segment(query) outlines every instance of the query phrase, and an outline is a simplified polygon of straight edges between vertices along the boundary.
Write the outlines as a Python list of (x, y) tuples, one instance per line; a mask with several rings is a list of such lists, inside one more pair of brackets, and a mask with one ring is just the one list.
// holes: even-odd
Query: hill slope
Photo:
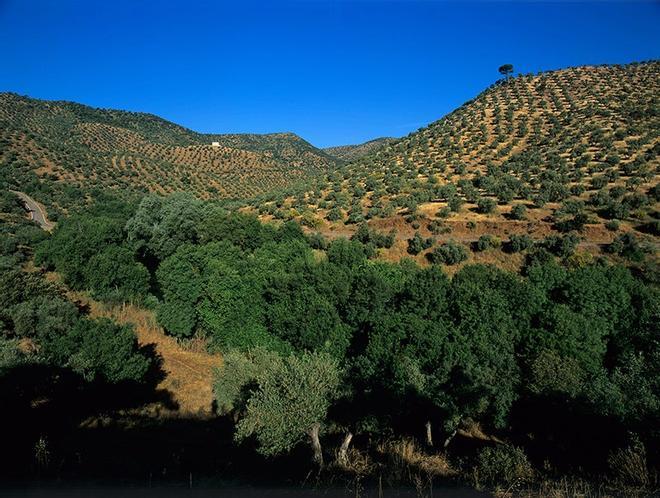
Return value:
[(190, 191), (201, 198), (217, 197), (232, 198), (250, 197), (270, 190), (282, 188), (334, 168), (338, 161), (292, 133), (264, 135), (210, 135), (200, 134), (150, 114), (92, 108), (71, 102), (38, 100), (3, 92), (0, 96), (0, 169), (2, 176), (16, 185), (29, 185), (48, 197), (61, 197), (55, 204), (68, 205), (81, 195), (95, 188), (111, 189), (120, 192), (159, 192)]
[(346, 161), (353, 161), (367, 155), (372, 154), (382, 149), (389, 144), (396, 142), (396, 139), (388, 137), (381, 137), (361, 144), (353, 145), (346, 145), (329, 147), (322, 149), (330, 155)]
[[(614, 220), (624, 229), (634, 229), (642, 233), (657, 230), (660, 133), (660, 61), (619, 66), (578, 67), (500, 81), (444, 118), (332, 173), (309, 192), (296, 192), (284, 203), (274, 198), (275, 215), (294, 206), (309, 226), (316, 226), (328, 234), (350, 233), (354, 225), (367, 218), (372, 226), (384, 229), (396, 228), (404, 240), (418, 229), (423, 236), (438, 235), (467, 243), (486, 233), (504, 237), (514, 234), (527, 234), (539, 239), (571, 223), (558, 224), (579, 214), (574, 226), (580, 229), (583, 240), (599, 243), (610, 242), (617, 232), (605, 229), (606, 222)], [(260, 206), (261, 213), (274, 212), (271, 203)], [(399, 254), (406, 254), (405, 247), (398, 247)]]

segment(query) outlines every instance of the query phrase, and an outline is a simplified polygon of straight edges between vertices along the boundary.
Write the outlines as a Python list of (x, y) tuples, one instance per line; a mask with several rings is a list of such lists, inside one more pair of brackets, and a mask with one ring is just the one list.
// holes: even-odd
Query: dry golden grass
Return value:
[(453, 468), (445, 455), (440, 453), (428, 454), (422, 451), (413, 439), (408, 438), (404, 439), (382, 442), (377, 448), (378, 452), (387, 457), (393, 468), (399, 473), (404, 474), (400, 477), (411, 476), (421, 473), (431, 477), (451, 477), (456, 475), (457, 471)]
[(371, 458), (367, 452), (351, 447), (347, 452), (347, 458), (345, 462), (342, 462), (338, 457), (338, 451), (336, 452), (332, 465), (342, 471), (357, 477), (361, 477), (371, 475), (377, 467), (377, 465)]
[(636, 492), (631, 490), (611, 492), (602, 484), (598, 488), (589, 482), (573, 478), (565, 478), (559, 481), (544, 481), (532, 489), (499, 489), (494, 492), (494, 496), (498, 498), (508, 498), (512, 497), (527, 498), (610, 498), (625, 496), (636, 497), (653, 496), (652, 494)]
[(476, 439), (483, 441), (487, 441), (494, 442), (500, 444), (505, 444), (502, 440), (493, 435), (490, 435), (485, 432), (484, 431), (479, 422), (469, 419), (462, 421), (461, 427), (457, 430), (457, 434), (467, 438)]
[(157, 388), (170, 392), (178, 407), (172, 415), (206, 417), (212, 414), (213, 391), (212, 393), (213, 369), (221, 365), (222, 357), (218, 354), (209, 354), (206, 350), (205, 345), (201, 339), (195, 340), (185, 344), (170, 336), (165, 335), (164, 331), (157, 323), (153, 312), (130, 304), (111, 306), (90, 299), (86, 294), (70, 292), (70, 298), (88, 307), (90, 316), (94, 318), (101, 317), (109, 318), (119, 323), (133, 325), (140, 345), (153, 345), (155, 351), (162, 359), (161, 367), (165, 375)]

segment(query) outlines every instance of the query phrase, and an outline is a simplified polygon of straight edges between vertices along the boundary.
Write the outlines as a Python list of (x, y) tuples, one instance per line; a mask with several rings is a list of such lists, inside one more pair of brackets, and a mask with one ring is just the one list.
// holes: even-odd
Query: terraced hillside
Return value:
[(11, 184), (40, 193), (41, 201), (62, 207), (74, 204), (96, 188), (128, 193), (189, 191), (201, 198), (242, 198), (285, 187), (335, 167), (339, 161), (291, 133), (264, 135), (207, 135), (197, 133), (150, 114), (97, 109), (70, 102), (43, 101), (3, 92), (0, 96), (0, 173)]
[(389, 252), (394, 256), (419, 253), (420, 260), (434, 244), (426, 244), (428, 250), (406, 251), (405, 243), (418, 230), (420, 236), (474, 243), (483, 235), (502, 239), (513, 235), (540, 239), (561, 232), (574, 232), (583, 243), (595, 245), (611, 243), (621, 232), (633, 231), (643, 238), (658, 234), (660, 123), (660, 61), (621, 66), (578, 67), (535, 75), (524, 75), (500, 81), (447, 116), (373, 154), (364, 157), (331, 174), (309, 191), (299, 191), (258, 206), (263, 216), (280, 216), (293, 208), (305, 223), (327, 234), (350, 234), (359, 223), (367, 219), (372, 227), (397, 230), (400, 241)]
[(374, 153), (384, 148), (389, 144), (394, 143), (396, 139), (388, 137), (382, 137), (361, 144), (353, 145), (348, 145), (329, 147), (323, 149), (324, 151), (333, 156), (346, 161), (353, 161)]

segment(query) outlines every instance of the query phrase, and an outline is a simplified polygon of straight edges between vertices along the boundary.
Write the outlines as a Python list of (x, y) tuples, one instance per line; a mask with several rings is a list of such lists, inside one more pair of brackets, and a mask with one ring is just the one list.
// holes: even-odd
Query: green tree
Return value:
[(84, 289), (89, 286), (87, 277), (90, 273), (90, 259), (112, 246), (121, 245), (124, 239), (123, 224), (121, 220), (105, 217), (96, 217), (88, 215), (76, 215), (65, 219), (59, 222), (51, 237), (38, 247), (35, 254), (36, 264), (44, 264), (54, 267), (63, 275), (65, 283), (76, 289)]
[(454, 265), (466, 260), (468, 257), (468, 253), (464, 246), (458, 243), (451, 241), (449, 241), (436, 247), (432, 252), (428, 254), (428, 258), (431, 263), (438, 264)]
[(13, 331), (16, 336), (41, 340), (64, 335), (73, 327), (78, 320), (78, 311), (73, 303), (58, 297), (41, 295), (34, 297), (13, 306), (10, 310), (10, 315), (13, 322)]
[(259, 445), (259, 453), (269, 456), (285, 453), (307, 438), (313, 451), (313, 462), (321, 467), (324, 462), (320, 438), (321, 428), (326, 419), (329, 407), (338, 396), (341, 378), (341, 372), (337, 360), (321, 353), (304, 353), (300, 356), (292, 355), (273, 363), (265, 375), (260, 375), (257, 379), (257, 388), (247, 401), (245, 415), (237, 424), (236, 439), (240, 441), (252, 436), (256, 438)]
[(477, 201), (477, 208), (478, 212), (485, 214), (491, 213), (495, 210), (496, 206), (496, 202), (492, 199), (487, 197), (480, 197)]
[(148, 270), (140, 263), (135, 260), (131, 251), (124, 247), (111, 245), (105, 248), (100, 252), (91, 257), (87, 266), (85, 278), (88, 287), (92, 289), (96, 297), (103, 299), (115, 301), (128, 301), (143, 298), (148, 293), (150, 284), (150, 276)]
[(138, 253), (144, 256), (152, 255), (161, 260), (174, 253), (179, 246), (185, 243), (198, 241), (199, 236), (198, 229), (199, 221), (204, 213), (203, 204), (190, 193), (176, 193), (164, 198), (153, 196), (144, 197), (134, 215), (126, 223), (127, 240)]
[(501, 65), (498, 69), (498, 72), (502, 75), (506, 77), (507, 81), (509, 80), (510, 76), (513, 72), (514, 68), (512, 64), (503, 64), (505, 65)]
[(108, 319), (89, 320), (81, 319), (66, 333), (62, 335), (54, 335), (41, 342), (42, 349), (40, 353), (48, 360), (58, 365), (68, 367), (81, 375), (88, 381), (102, 380), (112, 383), (127, 381), (142, 382), (148, 370), (150, 361), (140, 352), (134, 332), (129, 326), (116, 324)]
[(522, 220), (526, 219), (526, 212), (527, 210), (524, 204), (515, 204), (512, 208), (510, 212), (510, 217), (515, 220)]

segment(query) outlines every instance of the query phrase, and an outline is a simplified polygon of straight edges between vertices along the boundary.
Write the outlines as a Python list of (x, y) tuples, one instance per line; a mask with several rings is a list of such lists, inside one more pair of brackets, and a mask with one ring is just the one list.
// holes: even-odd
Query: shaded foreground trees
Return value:
[[(219, 411), (235, 424), (236, 441), (255, 444), (259, 452), (269, 456), (287, 453), (305, 441), (318, 465), (326, 455), (324, 440), (343, 439), (340, 455), (346, 455), (353, 434), (360, 441), (430, 433), (435, 441), (450, 441), (455, 431), (470, 420), (520, 446), (536, 464), (546, 461), (561, 468), (564, 455), (572, 456), (569, 468), (605, 469), (609, 453), (627, 445), (631, 433), (648, 449), (649, 464), (658, 464), (660, 389), (658, 326), (659, 303), (657, 286), (633, 276), (629, 270), (601, 261), (573, 268), (560, 265), (548, 250), (538, 248), (528, 254), (521, 275), (482, 265), (465, 266), (449, 280), (438, 263), (423, 268), (406, 259), (394, 264), (374, 260), (372, 243), (380, 237), (361, 227), (359, 237), (323, 243), (305, 236), (297, 224), (263, 225), (254, 218), (208, 205), (201, 213), (178, 204), (186, 202), (178, 198), (176, 213), (183, 218), (170, 226), (185, 226), (187, 235), (154, 245), (154, 230), (134, 230), (136, 220), (87, 222), (71, 217), (78, 234), (64, 220), (42, 249), (44, 261), (49, 261), (71, 281), (105, 287), (103, 275), (85, 281), (87, 242), (110, 239), (118, 254), (131, 254), (127, 264), (146, 268), (151, 295), (140, 297), (155, 306), (159, 321), (168, 332), (183, 338), (199, 335), (207, 338), (209, 347), (223, 352), (225, 361), (217, 375), (215, 394)], [(433, 260), (449, 264), (462, 258), (448, 247)], [(165, 200), (153, 208), (172, 213)], [(547, 242), (548, 249), (560, 254), (556, 241)], [(594, 437), (596, 429), (608, 434), (608, 439)], [(150, 213), (157, 221), (166, 215)]]
[(238, 420), (236, 437), (239, 442), (253, 435), (258, 442), (260, 452), (268, 457), (289, 451), (304, 438), (308, 439), (313, 452), (313, 461), (321, 467), (324, 463), (320, 437), (321, 424), (325, 421), (329, 407), (337, 398), (341, 375), (337, 359), (326, 354), (312, 353), (282, 357), (263, 350), (255, 350), (248, 354), (236, 352), (229, 353), (225, 367), (219, 371), (215, 389), (218, 394), (221, 412), (233, 415)]

